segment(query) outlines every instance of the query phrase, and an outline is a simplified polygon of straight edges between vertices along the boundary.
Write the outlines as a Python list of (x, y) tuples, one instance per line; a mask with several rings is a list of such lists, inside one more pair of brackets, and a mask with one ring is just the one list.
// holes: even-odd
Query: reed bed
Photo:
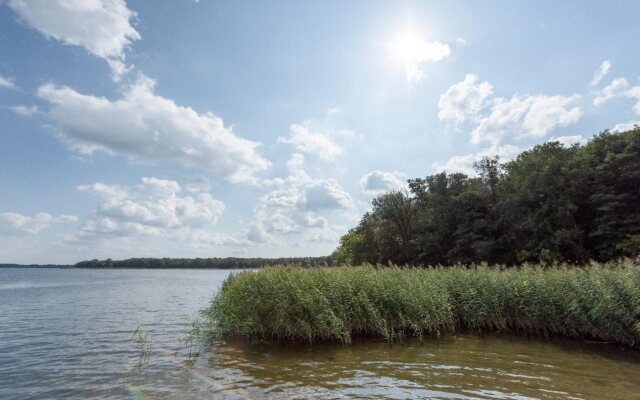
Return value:
[(325, 268), (273, 267), (230, 275), (203, 313), (206, 334), (227, 337), (246, 337), (253, 341), (334, 341), (349, 343), (356, 337), (382, 338), (391, 341), (407, 337), (437, 336), (461, 331), (472, 332), (508, 332), (547, 336), (561, 336), (617, 343), (640, 349), (640, 266), (638, 262), (626, 261), (613, 264), (594, 264), (579, 268), (566, 266), (476, 267), (461, 266), (428, 268), (414, 268), (391, 266), (349, 266)]

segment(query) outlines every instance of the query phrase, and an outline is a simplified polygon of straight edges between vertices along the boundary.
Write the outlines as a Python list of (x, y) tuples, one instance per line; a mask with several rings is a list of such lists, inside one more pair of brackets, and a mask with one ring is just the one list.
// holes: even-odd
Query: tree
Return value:
[(350, 260), (374, 260), (378, 262), (429, 264), (445, 264), (486, 262), (511, 264), (526, 261), (552, 263), (561, 261), (579, 263), (592, 259), (603, 261), (627, 255), (634, 256), (640, 252), (640, 134), (640, 127), (620, 133), (602, 132), (584, 145), (563, 146), (560, 142), (547, 142), (522, 153), (514, 160), (501, 165), (497, 157), (485, 157), (474, 164), (478, 177), (469, 177), (460, 173), (449, 174), (443, 173), (409, 180), (409, 193), (395, 191), (374, 198), (372, 211), (365, 215), (359, 226), (344, 236), (337, 253), (345, 253)]

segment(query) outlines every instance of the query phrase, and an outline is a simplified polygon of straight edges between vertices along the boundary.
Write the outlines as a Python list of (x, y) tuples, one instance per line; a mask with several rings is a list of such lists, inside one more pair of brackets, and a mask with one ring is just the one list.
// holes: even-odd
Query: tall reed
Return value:
[(525, 266), (511, 268), (462, 266), (427, 268), (352, 266), (325, 268), (274, 267), (231, 275), (203, 312), (206, 332), (210, 335), (239, 336), (260, 341), (339, 341), (348, 344), (355, 337), (374, 337), (395, 340), (404, 337), (436, 336), (457, 331), (488, 332), (514, 332), (547, 336), (562, 336), (620, 343), (632, 347), (640, 347), (640, 265), (631, 261), (602, 265), (594, 264), (579, 268), (564, 266), (549, 267)]

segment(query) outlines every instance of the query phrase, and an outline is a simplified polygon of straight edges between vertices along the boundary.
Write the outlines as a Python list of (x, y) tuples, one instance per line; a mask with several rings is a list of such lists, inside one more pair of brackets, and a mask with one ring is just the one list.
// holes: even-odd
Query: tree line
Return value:
[(478, 176), (468, 176), (462, 173), (444, 173), (408, 180), (408, 189), (383, 194), (372, 200), (372, 210), (364, 215), (359, 224), (341, 238), (339, 246), (332, 255), (334, 263), (385, 263), (435, 265), (468, 264), (486, 262), (493, 264), (513, 264), (527, 262), (563, 262), (579, 264), (590, 260), (605, 261), (621, 257), (640, 255), (640, 129), (637, 125), (633, 130), (622, 132), (603, 131), (583, 145), (564, 146), (558, 142), (548, 142), (523, 152), (513, 161), (501, 163), (498, 157), (485, 157), (473, 165)]
[(238, 258), (234, 257), (222, 258), (133, 258), (122, 260), (111, 260), (113, 259), (99, 260), (96, 259), (78, 262), (74, 266), (77, 268), (120, 268), (165, 269), (252, 269), (278, 265), (298, 265), (306, 267), (316, 267), (328, 265), (332, 262), (329, 256), (323, 257), (304, 257), (282, 258)]

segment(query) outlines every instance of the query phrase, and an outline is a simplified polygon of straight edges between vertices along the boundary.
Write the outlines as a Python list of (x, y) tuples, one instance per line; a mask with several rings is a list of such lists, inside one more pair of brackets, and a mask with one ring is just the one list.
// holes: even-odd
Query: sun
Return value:
[(408, 82), (419, 81), (424, 78), (424, 73), (422, 69), (422, 64), (427, 61), (436, 62), (440, 61), (449, 56), (451, 51), (450, 47), (446, 44), (438, 42), (428, 42), (422, 33), (412, 28), (409, 28), (404, 31), (397, 34), (387, 43), (387, 52), (389, 57), (394, 64), (403, 68), (405, 72)]

